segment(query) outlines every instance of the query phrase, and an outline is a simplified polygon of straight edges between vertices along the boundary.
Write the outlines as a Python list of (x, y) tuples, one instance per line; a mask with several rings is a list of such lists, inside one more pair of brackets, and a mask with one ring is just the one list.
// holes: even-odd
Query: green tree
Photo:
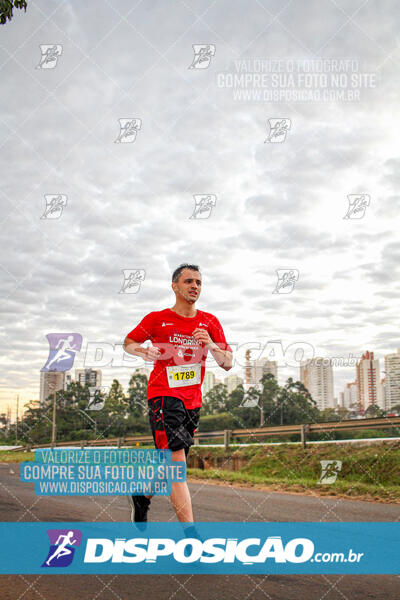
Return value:
[(147, 376), (139, 373), (134, 373), (131, 377), (129, 382), (127, 404), (128, 402), (128, 416), (126, 424), (128, 432), (134, 434), (141, 433), (150, 434), (150, 426), (148, 420), (147, 384), (148, 382)]
[(349, 417), (350, 413), (348, 409), (344, 407), (338, 407), (336, 410), (336, 412), (339, 418), (339, 420), (345, 420), (349, 419)]
[(145, 414), (148, 405), (147, 398), (147, 385), (148, 381), (147, 376), (139, 373), (134, 373), (131, 377), (129, 382), (128, 393), (128, 401), (129, 407), (131, 414), (138, 416)]
[(244, 393), (244, 389), (242, 384), (240, 384), (227, 396), (226, 407), (230, 412), (239, 407), (240, 407), (243, 401)]
[[(18, 424), (19, 438), (20, 441), (27, 444), (31, 444), (42, 443), (50, 441), (51, 435), (51, 414), (47, 415), (50, 411), (50, 406), (46, 408), (39, 406), (37, 401), (31, 401), (24, 406), (24, 412)], [(9, 434), (9, 441), (12, 441), (11, 436), (15, 434), (10, 429)]]
[(123, 437), (127, 430), (127, 421), (129, 414), (129, 405), (128, 400), (125, 396), (123, 387), (117, 379), (114, 379), (111, 385), (107, 396), (105, 400), (104, 409), (100, 412), (104, 414), (100, 418), (100, 428), (98, 427), (100, 434), (105, 437), (115, 437), (113, 436)]
[(338, 420), (338, 415), (336, 410), (332, 408), (327, 408), (321, 411), (320, 412), (320, 416), (319, 420), (323, 422), (333, 422)]
[(287, 382), (284, 387), (281, 387), (278, 393), (276, 407), (271, 416), (275, 424), (296, 424), (316, 422), (319, 420), (319, 411), (315, 402), (306, 387), (299, 381), (294, 382), (292, 378), (288, 378)]
[(280, 388), (278, 383), (273, 374), (268, 373), (263, 375), (261, 382), (263, 386), (263, 389), (259, 402), (261, 414), (260, 415), (260, 426), (264, 426), (266, 423), (265, 415), (271, 415), (275, 412), (277, 404), (276, 405), (276, 400), (279, 394)]
[(234, 417), (231, 413), (226, 412), (222, 412), (217, 414), (211, 415), (204, 415), (200, 418), (199, 431), (200, 432), (218, 431), (228, 429), (233, 429), (238, 427)]
[(247, 390), (246, 403), (244, 403), (244, 386), (241, 384), (229, 394), (227, 402), (227, 407), (233, 418), (234, 427), (238, 428), (257, 427), (260, 423), (260, 393), (256, 387), (251, 387)]
[(108, 395), (105, 401), (105, 411), (110, 417), (120, 415), (125, 415), (128, 410), (128, 402), (125, 396), (123, 388), (119, 381), (116, 379), (114, 379), (111, 385), (109, 390)]
[[(59, 390), (56, 395), (57, 415), (57, 441), (64, 441), (86, 439), (91, 439), (95, 437), (94, 426), (90, 419), (85, 416), (85, 410), (89, 404), (90, 398), (89, 385), (82, 386), (79, 382), (71, 382), (67, 390)], [(51, 401), (49, 404), (51, 418), (52, 406)]]
[(13, 17), (13, 8), (19, 9), (23, 9), (26, 13), (27, 3), (25, 0), (0, 0), (0, 24), (5, 24), (9, 20), (10, 22)]
[(205, 396), (203, 402), (203, 406), (202, 411), (203, 415), (217, 414), (218, 413), (225, 412), (227, 407), (227, 385), (220, 383), (213, 387)]
[(385, 411), (381, 409), (381, 408), (374, 404), (370, 404), (372, 405), (369, 405), (365, 412), (365, 417), (367, 418), (382, 417), (385, 415)]

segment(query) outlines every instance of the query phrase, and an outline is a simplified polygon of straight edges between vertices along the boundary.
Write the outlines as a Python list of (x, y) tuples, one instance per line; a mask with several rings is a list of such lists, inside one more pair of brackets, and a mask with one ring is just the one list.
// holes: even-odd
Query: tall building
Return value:
[(91, 387), (101, 387), (102, 383), (102, 372), (100, 369), (96, 370), (94, 369), (88, 368), (86, 369), (75, 369), (75, 381), (80, 383), (84, 387), (87, 383)]
[(72, 375), (69, 373), (71, 372), (65, 372), (64, 377), (64, 389), (67, 389), (70, 384), (71, 384), (73, 380), (72, 379)]
[(385, 371), (385, 409), (390, 411), (393, 406), (400, 405), (400, 349), (399, 347), (395, 353), (389, 354), (384, 357)]
[(343, 394), (343, 407), (347, 409), (356, 409), (356, 404), (358, 407), (358, 390), (357, 383), (355, 380), (354, 382), (350, 382), (346, 384)]
[(378, 400), (380, 397), (380, 404), (377, 405), (384, 410), (386, 410), (385, 386), (385, 379), (383, 378), (384, 379), (379, 379), (377, 383), (378, 391)]
[(50, 395), (57, 391), (65, 389), (64, 383), (67, 375), (63, 372), (55, 371), (40, 371), (40, 392), (39, 401), (40, 405), (44, 404)]
[(379, 360), (374, 358), (374, 353), (372, 352), (366, 351), (362, 356), (356, 366), (356, 377), (358, 389), (358, 400), (359, 410), (365, 410), (371, 405), (375, 405), (381, 408), (384, 408), (384, 401), (383, 392), (380, 380), (380, 373)]
[(202, 391), (203, 395), (207, 394), (216, 384), (216, 378), (213, 372), (211, 371), (206, 371), (203, 382), (202, 387)]
[(327, 408), (334, 408), (333, 373), (332, 365), (330, 359), (324, 359), (320, 357), (306, 360), (301, 362), (300, 369), (300, 380), (309, 391), (319, 410), (323, 410)]
[(271, 373), (277, 381), (277, 361), (271, 361), (264, 357), (259, 359), (255, 360), (251, 366), (251, 383), (260, 383), (264, 374)]
[(224, 380), (224, 382), (227, 387), (227, 393), (229, 394), (237, 388), (238, 386), (243, 384), (243, 378), (240, 377), (234, 374), (233, 374), (229, 376), (227, 376)]

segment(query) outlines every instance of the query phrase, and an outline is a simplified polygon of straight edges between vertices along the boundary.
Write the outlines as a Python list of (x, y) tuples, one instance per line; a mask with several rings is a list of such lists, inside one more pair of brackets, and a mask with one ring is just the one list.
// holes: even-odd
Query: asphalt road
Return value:
[[(155, 598), (165, 600), (363, 600), (371, 599), (400, 600), (400, 577), (391, 575), (256, 575), (159, 575), (155, 576), (131, 575), (86, 576), (82, 575), (1, 575), (0, 580), (0, 600), (118, 600)], [(400, 519), (400, 505), (264, 491), (226, 485), (213, 485), (200, 482), (189, 484), (196, 521), (395, 521)], [(125, 497), (38, 497), (34, 495), (33, 484), (19, 482), (19, 465), (2, 463), (0, 467), (0, 521), (129, 521), (130, 510)], [(177, 521), (168, 497), (153, 497), (149, 517), (151, 521)]]

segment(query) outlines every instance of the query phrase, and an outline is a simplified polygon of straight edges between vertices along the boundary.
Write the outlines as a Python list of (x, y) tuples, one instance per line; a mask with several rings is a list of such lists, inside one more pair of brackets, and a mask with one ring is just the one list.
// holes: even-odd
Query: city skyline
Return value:
[[(391, 380), (391, 377), (387, 379), (385, 369), (381, 371), (379, 361), (370, 350), (364, 351), (354, 366), (354, 376), (353, 380), (345, 382), (344, 388), (337, 393), (327, 392), (332, 401), (321, 402), (312, 386), (307, 386), (307, 379), (302, 374), (306, 364), (317, 361), (333, 360), (326, 357), (315, 357), (307, 361), (303, 361), (304, 364), (299, 366), (298, 376), (295, 380), (302, 381), (309, 391), (320, 409), (342, 406), (348, 408), (356, 402), (360, 405), (358, 375), (358, 369), (357, 365), (371, 354), (379, 366), (379, 376), (376, 382), (378, 394), (384, 394), (375, 403), (381, 408), (388, 410), (393, 406), (399, 403), (396, 398), (400, 399), (400, 347), (394, 352), (384, 356), (384, 366), (388, 368), (386, 363), (390, 364), (395, 376), (399, 381), (391, 384), (394, 389), (387, 389), (388, 384)], [(44, 385), (44, 376), (49, 375), (51, 380), (58, 380), (58, 389), (62, 389), (73, 380), (84, 384), (85, 379), (89, 379), (87, 372), (91, 371), (89, 378), (92, 385), (101, 386), (103, 382), (103, 369), (74, 368), (75, 379), (72, 379), (72, 370), (59, 372), (55, 371), (40, 374), (40, 397), (31, 399), (43, 402), (44, 389), (49, 390), (48, 384)], [(287, 378), (279, 377), (279, 369), (276, 362), (263, 357), (251, 360), (251, 378), (254, 383), (260, 381), (263, 373), (272, 372), (277, 379), (280, 386), (286, 383)], [(237, 380), (246, 381), (246, 365), (244, 365), (241, 372), (235, 371), (219, 380), (215, 375), (214, 370), (206, 369), (205, 377), (202, 388), (204, 394), (215, 385), (219, 383), (225, 383), (228, 387), (228, 393), (234, 389), (227, 381)], [(149, 376), (151, 372), (151, 366), (136, 366), (130, 374), (139, 373)], [(8, 404), (4, 413), (14, 415)], [(396, 400), (388, 401), (388, 394), (392, 394)], [(368, 407), (369, 403), (365, 400), (362, 406), (364, 410)], [(23, 406), (19, 401), (19, 415), (22, 414)], [(103, 386), (105, 390), (110, 387), (112, 380), (107, 385)], [(138, 357), (138, 363), (146, 364)], [(355, 394), (351, 391), (354, 385), (356, 390)], [(210, 386), (210, 375), (214, 379)], [(267, 368), (260, 368), (267, 363)], [(333, 372), (333, 366), (331, 363), (330, 368)], [(54, 383), (50, 383), (50, 387), (54, 386)], [(123, 386), (125, 392), (127, 386)]]

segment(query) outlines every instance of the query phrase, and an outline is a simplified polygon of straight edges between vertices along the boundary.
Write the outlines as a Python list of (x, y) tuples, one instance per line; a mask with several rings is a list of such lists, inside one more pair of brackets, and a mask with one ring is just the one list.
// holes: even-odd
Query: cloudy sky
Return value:
[[(1, 381), (0, 412), (14, 405), (17, 392), (24, 402), (39, 396), (39, 373), (48, 355), (47, 332), (81, 332), (84, 351), (76, 356), (75, 366), (82, 367), (87, 343), (118, 344), (146, 313), (174, 305), (169, 279), (175, 266), (187, 261), (200, 264), (204, 287), (198, 308), (217, 314), (231, 343), (242, 344), (280, 340), (284, 348), (299, 341), (313, 347), (316, 356), (345, 357), (371, 350), (380, 358), (400, 346), (398, 323), (400, 241), (398, 231), (399, 193), (398, 116), (399, 94), (399, 8), (395, 0), (252, 1), (228, 0), (143, 1), (101, 0), (94, 2), (28, 0), (28, 12), (15, 11), (13, 20), (1, 27), (0, 54), (2, 84), (0, 129), (2, 158), (0, 275), (2, 284)], [(307, 89), (298, 74), (294, 82), (312, 94), (300, 103), (289, 96), (288, 73), (318, 68), (317, 59), (325, 59), (322, 72)], [(250, 73), (247, 90), (257, 89), (256, 66), (262, 63), (265, 75), (262, 100), (236, 95), (229, 83), (239, 71)], [(333, 101), (317, 100), (337, 61), (346, 59), (353, 67), (341, 81), (346, 100), (334, 88)], [(120, 293), (124, 269), (145, 269), (145, 278), (138, 293)], [(217, 200), (208, 219), (191, 219), (196, 194), (213, 194)], [(290, 294), (274, 293), (279, 268), (297, 270), (300, 276)], [(64, 195), (68, 201), (59, 218), (43, 218), (47, 195)], [(115, 144), (120, 132), (119, 119), (141, 119), (136, 139)], [(368, 194), (362, 218), (343, 219), (349, 207), (348, 195)], [(103, 369), (105, 385), (116, 377), (126, 386), (132, 368), (115, 366)], [(286, 119), (287, 131), (284, 141), (270, 141), (269, 119)], [(354, 366), (334, 369), (336, 396), (354, 376)], [(41, 45), (56, 45), (59, 55), (53, 67), (41, 66)], [(195, 45), (210, 45), (212, 58), (191, 68)], [(280, 368), (280, 383), (299, 369)], [(273, 86), (284, 94), (278, 102), (268, 96)], [(282, 78), (276, 87), (272, 75), (278, 68)], [(219, 379), (226, 374), (216, 368)], [(349, 91), (359, 93), (354, 101)]]

